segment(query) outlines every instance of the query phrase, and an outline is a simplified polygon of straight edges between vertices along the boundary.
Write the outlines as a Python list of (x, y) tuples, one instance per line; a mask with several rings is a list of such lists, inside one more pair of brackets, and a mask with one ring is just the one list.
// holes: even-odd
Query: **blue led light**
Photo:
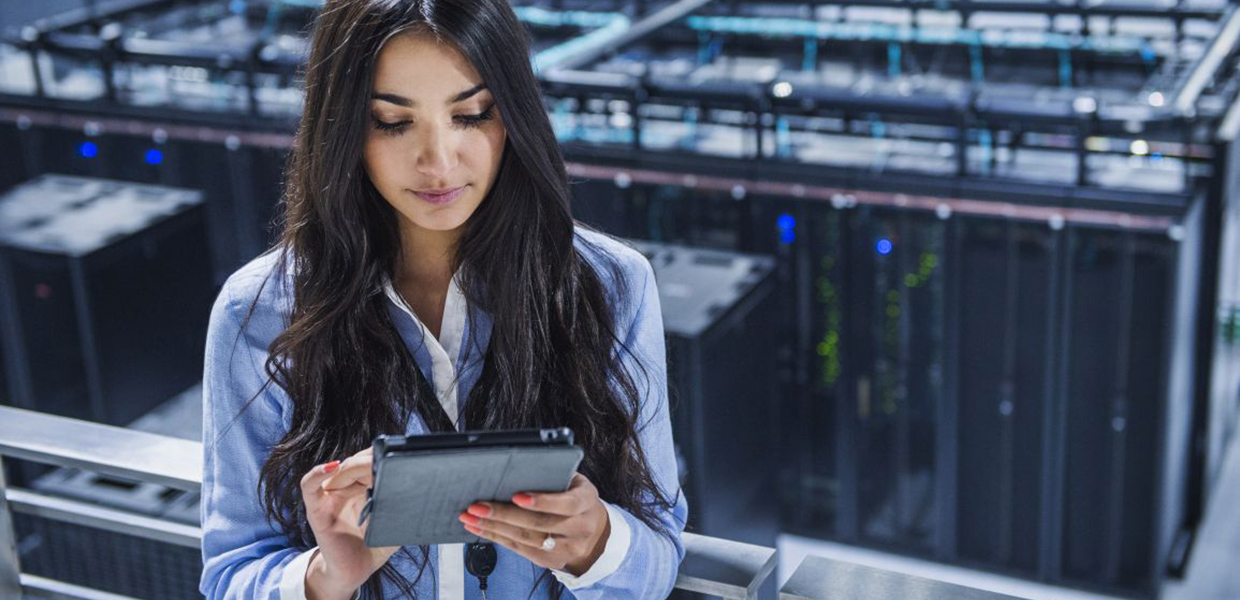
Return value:
[(777, 227), (782, 231), (786, 231), (794, 229), (796, 225), (795, 218), (789, 214), (781, 214), (777, 220)]
[(93, 142), (86, 141), (80, 144), (78, 148), (79, 153), (83, 158), (92, 158), (98, 155), (98, 146)]
[(144, 159), (147, 164), (154, 165), (158, 165), (162, 163), (163, 157), (162, 152), (157, 149), (151, 149), (146, 151)]
[(785, 245), (790, 244), (794, 242), (796, 238), (796, 234), (794, 230), (790, 229), (785, 229), (780, 234), (780, 242)]
[(884, 256), (888, 255), (892, 252), (893, 248), (893, 244), (888, 238), (883, 238), (877, 241), (876, 250), (879, 254)]

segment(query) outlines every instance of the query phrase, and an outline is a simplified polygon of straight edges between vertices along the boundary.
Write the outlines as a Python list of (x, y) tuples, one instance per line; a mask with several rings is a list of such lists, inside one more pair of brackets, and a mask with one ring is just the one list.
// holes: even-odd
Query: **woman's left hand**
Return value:
[[(584, 475), (577, 473), (564, 493), (521, 493), (513, 496), (513, 503), (497, 502), (476, 502), (458, 517), (468, 531), (505, 547), (524, 556), (536, 564), (579, 576), (590, 568), (602, 553), (610, 531), (608, 515), (595, 487)], [(554, 548), (549, 551), (542, 549), (549, 534), (555, 540)]]

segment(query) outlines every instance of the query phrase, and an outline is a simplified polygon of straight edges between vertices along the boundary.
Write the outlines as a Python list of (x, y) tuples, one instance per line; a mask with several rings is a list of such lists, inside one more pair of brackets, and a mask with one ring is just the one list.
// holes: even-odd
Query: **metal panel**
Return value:
[(945, 600), (1020, 600), (1016, 597), (841, 561), (811, 555), (806, 557), (780, 591), (780, 600), (868, 600), (880, 598), (890, 599)]

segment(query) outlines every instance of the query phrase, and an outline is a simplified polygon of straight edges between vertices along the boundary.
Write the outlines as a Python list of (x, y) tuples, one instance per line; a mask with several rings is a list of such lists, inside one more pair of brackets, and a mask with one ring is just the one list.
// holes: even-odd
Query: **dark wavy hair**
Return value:
[[(652, 528), (671, 537), (656, 512), (672, 504), (654, 480), (638, 437), (642, 398), (634, 378), (619, 362), (624, 342), (615, 334), (616, 311), (602, 277), (575, 246), (566, 170), (531, 67), (527, 35), (506, 0), (328, 0), (316, 20), (305, 75), (305, 106), (285, 175), (282, 236), (274, 250), (292, 270), (293, 304), (289, 326), (272, 342), (266, 368), (270, 381), (284, 388), (292, 402), (291, 430), (276, 444), (263, 467), (258, 490), (268, 516), (285, 530), (294, 546), (308, 548), (317, 543), (306, 519), (298, 480), (315, 465), (353, 454), (371, 444), (376, 434), (403, 433), (416, 410), (433, 432), (453, 428), (392, 323), (382, 285), (400, 268), (401, 244), (397, 213), (378, 193), (363, 168), (363, 147), (375, 62), (383, 43), (396, 33), (420, 29), (454, 45), (473, 65), (495, 97), (507, 134), (501, 164), (490, 192), (466, 224), (453, 258), (467, 302), (490, 313), (494, 322), (483, 369), (466, 402), (464, 418), (469, 430), (568, 426), (586, 453), (579, 469), (598, 488), (601, 498), (626, 509)], [(420, 565), (417, 578), (407, 582), (389, 562), (363, 586), (368, 597), (381, 597), (385, 578), (411, 599), (429, 561), (429, 547), (420, 546), (420, 558), (401, 550)], [(629, 286), (615, 261), (607, 261), (616, 298), (627, 298)], [(544, 569), (529, 595), (533, 595), (551, 573)], [(565, 588), (555, 584), (549, 590), (557, 600)]]

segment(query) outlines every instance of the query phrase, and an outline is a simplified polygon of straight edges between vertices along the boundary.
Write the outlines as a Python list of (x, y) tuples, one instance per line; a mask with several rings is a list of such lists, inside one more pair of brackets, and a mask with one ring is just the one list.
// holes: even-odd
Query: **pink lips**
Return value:
[(429, 203), (436, 205), (444, 205), (452, 202), (458, 198), (463, 192), (466, 186), (462, 186), (442, 193), (414, 192), (418, 197)]

